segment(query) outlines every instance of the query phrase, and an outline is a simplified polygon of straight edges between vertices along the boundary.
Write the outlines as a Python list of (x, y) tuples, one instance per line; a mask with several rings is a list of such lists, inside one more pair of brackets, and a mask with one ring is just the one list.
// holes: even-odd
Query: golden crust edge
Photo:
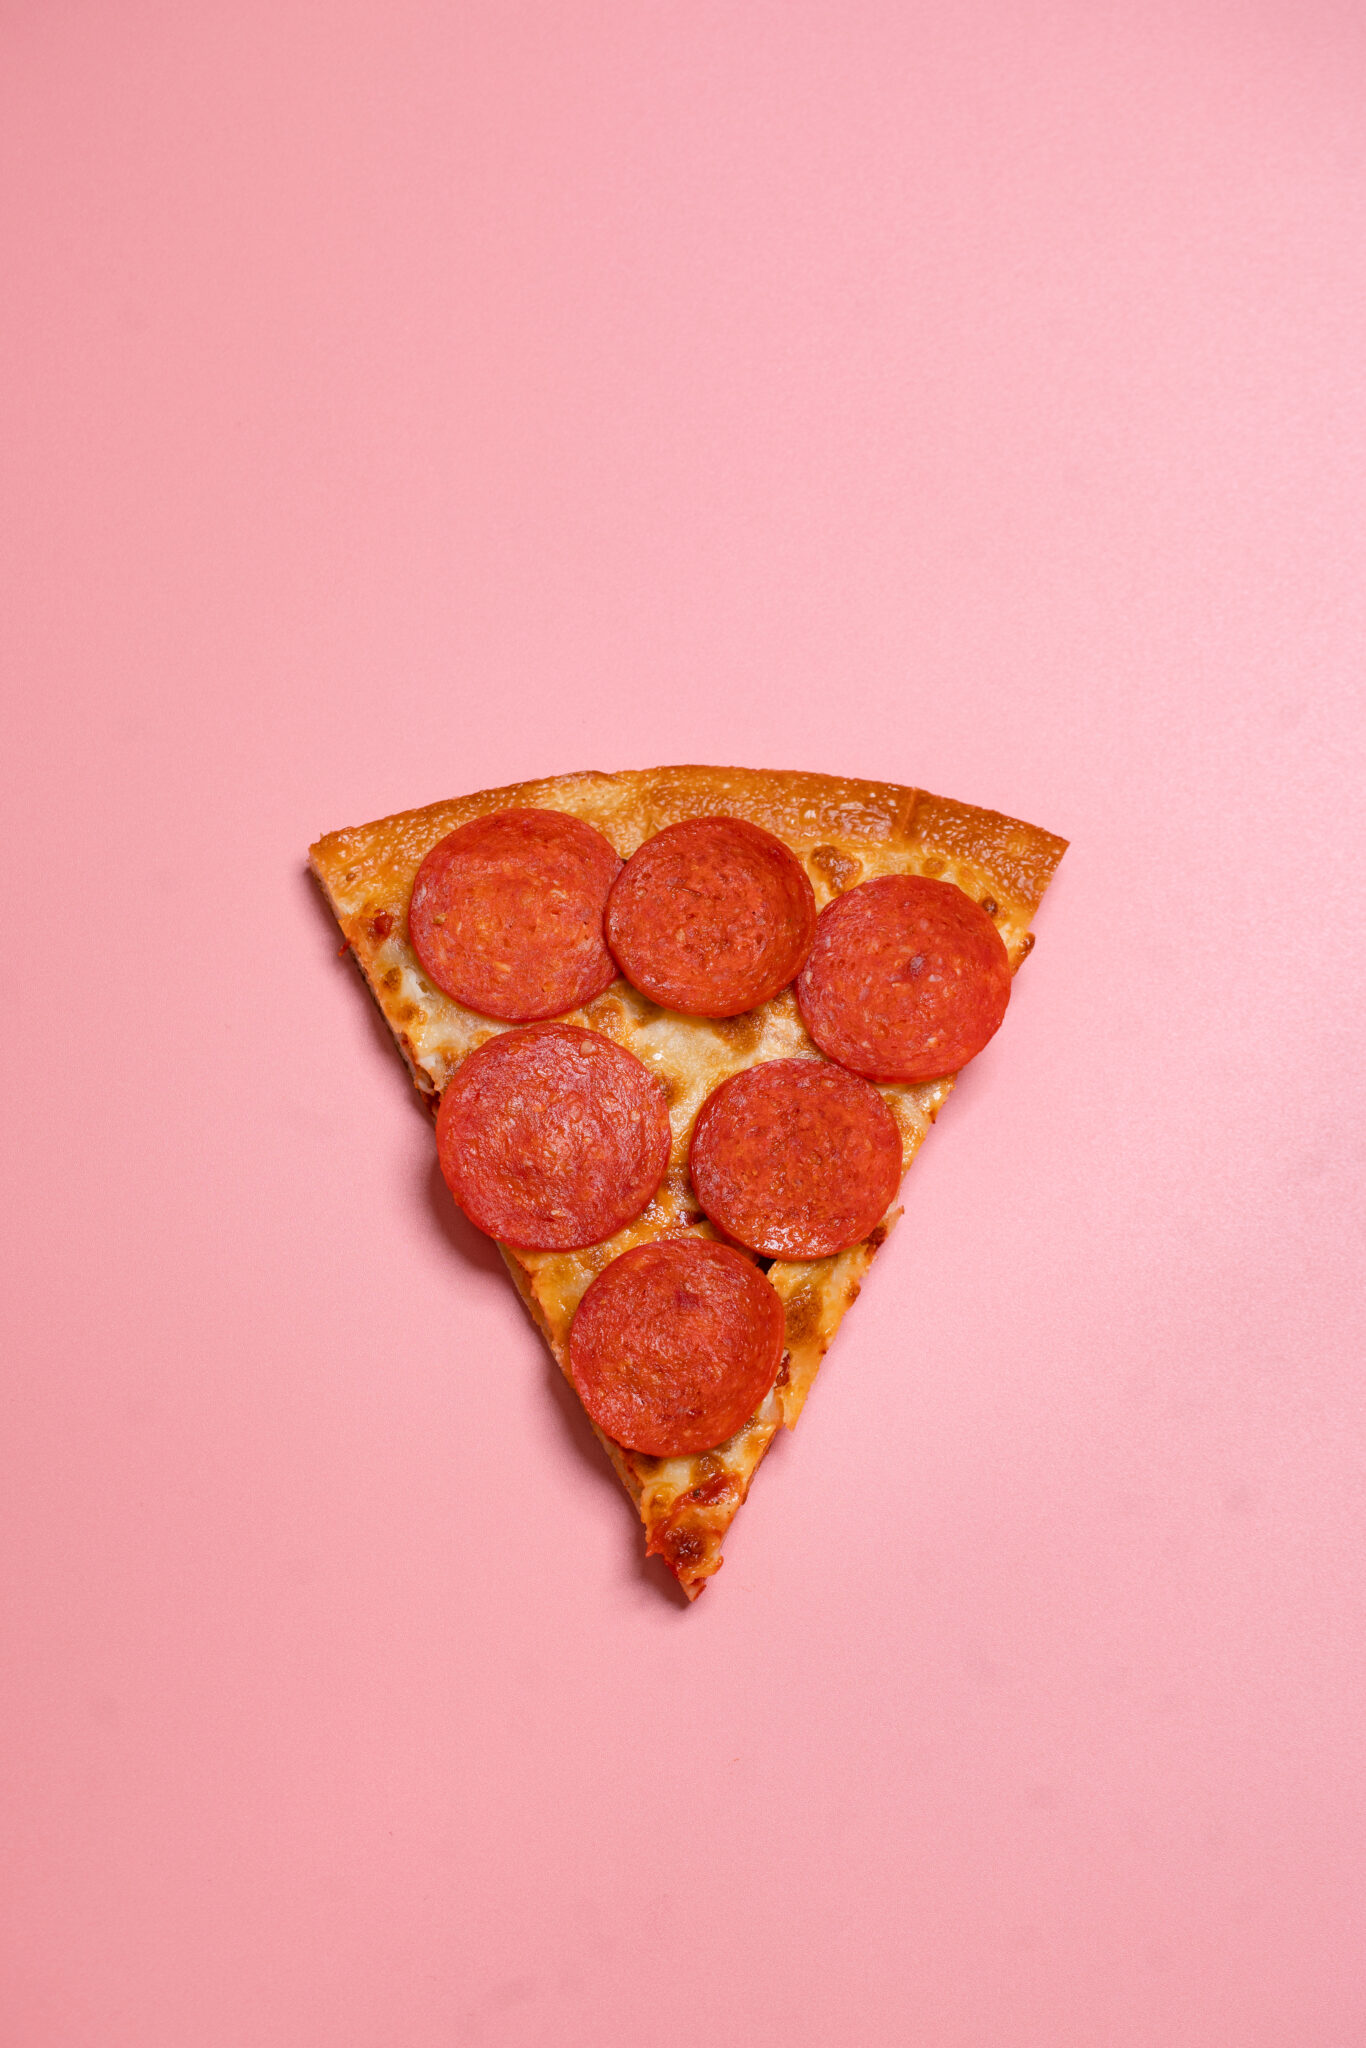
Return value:
[(909, 786), (837, 777), (809, 771), (761, 770), (686, 764), (649, 770), (586, 771), (503, 786), (436, 803), (321, 836), (310, 849), (310, 864), (321, 881), (327, 868), (340, 869), (364, 856), (375, 836), (406, 826), (429, 845), (469, 819), (503, 807), (546, 805), (559, 808), (574, 793), (616, 797), (615, 809), (631, 815), (642, 838), (683, 816), (704, 815), (739, 800), (742, 811), (782, 837), (804, 845), (818, 842), (824, 829), (879, 843), (967, 862), (1023, 907), (1035, 910), (1069, 842), (1004, 813), (967, 805)]

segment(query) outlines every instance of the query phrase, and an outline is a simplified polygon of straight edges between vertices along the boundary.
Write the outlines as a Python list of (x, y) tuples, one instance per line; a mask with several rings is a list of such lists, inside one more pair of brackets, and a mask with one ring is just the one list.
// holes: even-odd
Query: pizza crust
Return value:
[[(514, 805), (564, 810), (601, 831), (624, 858), (666, 825), (709, 813), (742, 817), (781, 837), (803, 862), (821, 906), (856, 883), (886, 874), (921, 873), (956, 883), (989, 909), (1015, 969), (1033, 944), (1029, 922), (1067, 843), (1028, 824), (900, 786), (793, 772), (686, 766), (605, 774), (589, 772), (486, 791), (324, 836), (310, 849), (310, 865), (431, 1112), (455, 1068), (477, 1046), (510, 1027), (462, 1008), (426, 979), (407, 939), (407, 912), (417, 867), (434, 844), (471, 818)], [(705, 1020), (662, 1010), (620, 979), (601, 996), (564, 1020), (597, 1029), (631, 1051), (659, 1076), (669, 1099), (674, 1142), (666, 1178), (645, 1213), (604, 1243), (575, 1253), (537, 1253), (499, 1247), (522, 1299), (565, 1372), (569, 1324), (593, 1275), (631, 1245), (664, 1235), (714, 1236), (687, 1184), (686, 1158), (693, 1121), (707, 1095), (725, 1078), (761, 1060), (815, 1054), (790, 989), (737, 1019)], [(645, 1523), (648, 1550), (665, 1558), (692, 1599), (720, 1565), (722, 1540), (779, 1426), (794, 1427), (829, 1343), (900, 1211), (895, 1205), (862, 1244), (831, 1259), (772, 1263), (768, 1276), (786, 1305), (787, 1345), (776, 1385), (748, 1423), (727, 1444), (695, 1457), (656, 1459), (627, 1451), (596, 1432)], [(882, 1087), (903, 1140), (903, 1167), (909, 1164), (952, 1086), (952, 1077), (930, 1083)]]

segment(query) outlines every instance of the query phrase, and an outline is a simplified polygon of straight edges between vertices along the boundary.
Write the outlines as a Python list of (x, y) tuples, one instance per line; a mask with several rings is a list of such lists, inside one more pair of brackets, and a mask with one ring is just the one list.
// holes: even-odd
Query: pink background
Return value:
[[(1366, 486), (1366, 28), (1355, 4), (823, 1), (10, 0), (1, 69), (7, 682), (6, 1247), (0, 2036), (7, 2048), (585, 2048), (616, 2040), (786, 2048), (1350, 2048), (1366, 2039), (1360, 1018)], [(318, 831), (520, 776), (684, 759), (799, 766), (904, 780), (1025, 816), (1073, 838), (1005, 1029), (954, 1098), (907, 1185), (907, 1217), (839, 1341), (800, 1428), (769, 1460), (700, 1607), (679, 1608), (490, 1253), (440, 1195), (429, 1133), (301, 868)]]

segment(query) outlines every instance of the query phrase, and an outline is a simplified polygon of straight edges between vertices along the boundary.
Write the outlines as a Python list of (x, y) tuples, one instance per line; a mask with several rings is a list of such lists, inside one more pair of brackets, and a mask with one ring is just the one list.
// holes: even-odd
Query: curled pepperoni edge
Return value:
[[(958, 885), (923, 876), (892, 875), (871, 879), (835, 898), (821, 911), (812, 950), (796, 984), (797, 1004), (807, 1031), (816, 1046), (831, 1060), (865, 1080), (887, 1084), (927, 1082), (960, 1072), (988, 1044), (1002, 1023), (1011, 996), (1011, 971), (1003, 939), (986, 912)], [(844, 936), (842, 928), (861, 915), (873, 891), (888, 901), (897, 884), (913, 883), (928, 908), (938, 903), (969, 939), (977, 955), (975, 996), (956, 984), (945, 1015), (957, 1034), (945, 1048), (879, 1055), (858, 1037), (858, 1026), (877, 998), (874, 989), (860, 1016), (852, 991), (870, 986), (855, 946), (837, 957), (834, 948)]]
[[(636, 1056), (596, 1031), (558, 1022), (543, 1022), (497, 1035), (466, 1058), (444, 1091), (437, 1114), (436, 1131), (439, 1164), (450, 1194), (470, 1222), (484, 1234), (526, 1250), (568, 1252), (601, 1243), (647, 1209), (666, 1173), (673, 1136), (665, 1094), (658, 1080)], [(615, 1203), (571, 1212), (560, 1225), (531, 1229), (515, 1215), (517, 1195), (501, 1195), (488, 1156), (468, 1128), (456, 1130), (457, 1119), (496, 1126), (506, 1123), (508, 1071), (546, 1041), (587, 1041), (603, 1064), (598, 1075), (611, 1071), (620, 1083), (634, 1091), (633, 1125), (642, 1141), (640, 1162)], [(535, 1067), (516, 1078), (524, 1094), (536, 1085)], [(622, 1180), (631, 1162), (621, 1162)]]
[[(416, 873), (408, 913), (408, 935), (423, 972), (442, 992), (476, 1014), (511, 1023), (535, 1023), (579, 1008), (603, 993), (619, 973), (601, 930), (609, 891), (622, 867), (621, 859), (604, 835), (572, 813), (535, 807), (515, 807), (481, 814), (453, 830), (427, 851)], [(450, 870), (463, 852), (474, 852), (493, 832), (523, 826), (531, 819), (561, 835), (566, 856), (571, 848), (579, 856), (573, 867), (595, 861), (601, 869), (600, 886), (584, 890), (580, 873), (572, 876), (586, 910), (598, 918), (598, 958), (590, 951), (576, 975), (561, 974), (551, 993), (538, 1000), (495, 1001), (481, 974), (482, 962), (475, 947), (465, 948), (463, 968), (452, 962), (437, 933), (436, 922), (449, 898)], [(518, 966), (525, 980), (546, 975), (544, 948), (527, 935)], [(565, 886), (563, 871), (555, 886)]]
[[(723, 1444), (747, 1422), (773, 1385), (782, 1357), (785, 1323), (783, 1303), (763, 1273), (741, 1251), (700, 1237), (654, 1239), (622, 1253), (593, 1280), (580, 1302), (570, 1329), (569, 1372), (587, 1413), (604, 1434), (626, 1449), (657, 1457), (695, 1455)], [(691, 1387), (676, 1380), (674, 1394), (690, 1403), (686, 1419), (664, 1411), (662, 1399), (653, 1415), (639, 1415), (640, 1403), (614, 1383), (612, 1356), (617, 1331), (658, 1335), (666, 1316), (662, 1301), (649, 1299), (649, 1274), (662, 1261), (685, 1274), (690, 1288), (705, 1288), (707, 1270), (726, 1272), (741, 1283), (742, 1299), (731, 1289), (726, 1297), (733, 1338), (725, 1347), (730, 1373), (707, 1385), (700, 1377)]]
[[(836, 1063), (806, 1058), (767, 1061), (726, 1078), (705, 1100), (694, 1124), (689, 1153), (689, 1174), (698, 1202), (712, 1224), (729, 1238), (763, 1257), (804, 1260), (834, 1256), (864, 1241), (886, 1213), (899, 1188), (903, 1169), (902, 1137), (890, 1109), (874, 1086)], [(745, 1110), (755, 1102), (780, 1115), (784, 1096), (790, 1104), (818, 1089), (828, 1090), (844, 1105), (844, 1153), (803, 1190), (801, 1228), (791, 1214), (769, 1204), (765, 1215), (764, 1191), (745, 1170), (754, 1163), (741, 1126)], [(787, 1118), (788, 1146), (796, 1146), (792, 1117)]]
[[(664, 827), (634, 852), (614, 881), (605, 916), (605, 939), (624, 977), (653, 1001), (684, 1014), (715, 1018), (739, 1015), (772, 998), (793, 982), (809, 955), (816, 931), (815, 895), (803, 865), (784, 841), (751, 822), (725, 814), (709, 814)], [(724, 983), (715, 973), (709, 982), (699, 960), (690, 961), (691, 973), (680, 975), (677, 962), (664, 965), (650, 959), (651, 940), (659, 930), (673, 927), (675, 885), (658, 885), (652, 871), (663, 855), (674, 851), (687, 834), (695, 842), (689, 849), (700, 866), (708, 866), (705, 850), (709, 828), (713, 841), (721, 840), (733, 856), (736, 840), (770, 863), (769, 874), (784, 886), (769, 892), (777, 917), (787, 924), (788, 943), (767, 972), (737, 985), (737, 976)]]

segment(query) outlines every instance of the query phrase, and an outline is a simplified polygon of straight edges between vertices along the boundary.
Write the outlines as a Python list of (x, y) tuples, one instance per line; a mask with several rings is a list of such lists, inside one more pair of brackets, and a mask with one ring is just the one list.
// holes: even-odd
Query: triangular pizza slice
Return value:
[[(512, 1279), (641, 1515), (648, 1541), (693, 1599), (721, 1563), (721, 1543), (779, 1426), (794, 1427), (825, 1352), (899, 1212), (895, 1190), (964, 1063), (1001, 1021), (1013, 973), (1033, 945), (1028, 925), (1067, 842), (1028, 824), (900, 786), (805, 773), (688, 766), (567, 776), (485, 791), (324, 836), (309, 860), (423, 1099), (438, 1121), (443, 1169), (470, 1216), (497, 1239)], [(702, 1318), (675, 1399), (656, 1355), (626, 1389), (611, 1378), (624, 1338), (655, 1341), (660, 1289)], [(581, 1133), (585, 1090), (597, 1123), (577, 1179), (556, 1178), (566, 1129)], [(916, 1021), (924, 1042), (908, 1056), (904, 1019)], [(803, 1169), (798, 1135), (816, 1132)], [(567, 1086), (573, 1119), (558, 1116)]]

